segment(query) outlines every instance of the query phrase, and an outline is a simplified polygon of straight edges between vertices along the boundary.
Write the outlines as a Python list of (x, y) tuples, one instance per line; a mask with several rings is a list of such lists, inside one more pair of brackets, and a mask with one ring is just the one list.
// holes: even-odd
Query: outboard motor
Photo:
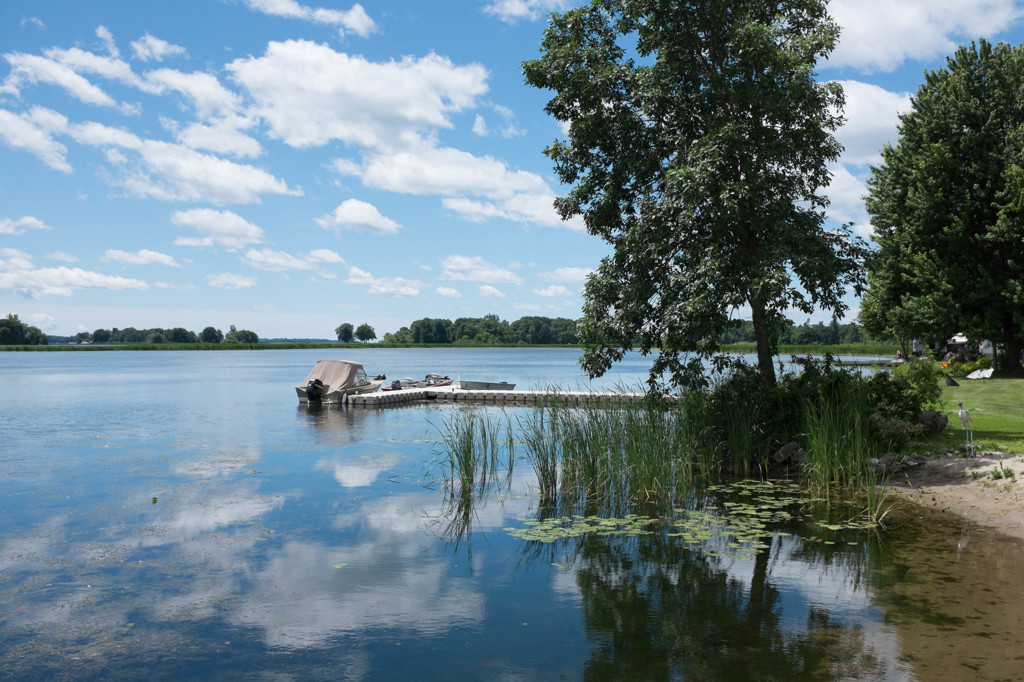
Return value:
[(391, 389), (394, 390), (401, 390), (402, 388), (402, 384), (400, 380), (394, 380), (391, 384)]
[(308, 401), (318, 403), (322, 402), (324, 391), (324, 383), (319, 379), (313, 379), (306, 385), (305, 391)]

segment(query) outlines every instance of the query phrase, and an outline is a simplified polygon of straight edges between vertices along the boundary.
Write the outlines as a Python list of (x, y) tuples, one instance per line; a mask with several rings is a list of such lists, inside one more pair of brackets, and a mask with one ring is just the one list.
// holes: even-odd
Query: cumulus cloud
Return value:
[(180, 56), (187, 57), (187, 50), (183, 47), (173, 44), (161, 39), (157, 38), (146, 32), (145, 35), (138, 40), (130, 43), (135, 58), (142, 61), (155, 61), (160, 62), (169, 57), (175, 57)]
[(435, 289), (435, 294), (447, 298), (461, 298), (462, 294), (458, 290), (448, 287), (440, 287), (440, 286)]
[(27, 230), (32, 229), (51, 230), (52, 228), (37, 218), (30, 216), (24, 216), (16, 220), (9, 218), (0, 218), (0, 234), (17, 235), (24, 234)]
[(522, 279), (517, 275), (509, 270), (500, 268), (485, 261), (480, 257), (469, 257), (458, 255), (452, 255), (441, 260), (442, 271), (439, 279), (462, 281), (467, 281), (491, 283), (521, 283)]
[(13, 249), (5, 248), (0, 250), (0, 291), (10, 292), (33, 298), (50, 295), (69, 296), (76, 290), (144, 290), (149, 288), (149, 284), (142, 280), (107, 275), (78, 268), (59, 267), (55, 268), (36, 268), (31, 261), (29, 254)]
[(543, 289), (534, 289), (530, 291), (535, 294), (546, 297), (568, 296), (572, 296), (573, 292), (564, 286), (558, 285), (552, 285)]
[(362, 37), (367, 37), (376, 30), (376, 25), (360, 4), (356, 3), (348, 10), (340, 10), (308, 7), (300, 4), (294, 0), (242, 0), (242, 2), (252, 10), (275, 16), (302, 20), (337, 27), (342, 37), (348, 32), (354, 33)]
[(398, 277), (386, 278), (376, 278), (369, 272), (353, 266), (350, 270), (346, 283), (366, 286), (368, 293), (372, 294), (399, 297), (407, 297), (418, 296), (423, 286), (423, 282)]
[(267, 249), (258, 250), (250, 249), (242, 259), (245, 264), (257, 269), (274, 272), (283, 272), (291, 270), (297, 270), (301, 271), (318, 269), (321, 264), (344, 264), (344, 260), (336, 253), (327, 249), (319, 249), (311, 251), (307, 256), (295, 256), (286, 252)]
[(349, 229), (363, 228), (383, 234), (393, 234), (398, 232), (401, 225), (395, 221), (383, 216), (376, 207), (369, 203), (355, 199), (348, 199), (340, 204), (332, 213), (315, 219), (318, 225), (325, 229), (336, 229), (340, 228)]
[(345, 261), (340, 255), (333, 251), (328, 249), (317, 249), (309, 251), (309, 260), (313, 262), (344, 265)]
[(269, 126), (271, 134), (291, 146), (299, 148), (321, 146), (335, 140), (367, 147), (387, 147), (397, 140), (407, 140), (423, 131), (451, 127), (450, 114), (474, 106), (478, 97), (487, 91), (487, 71), (480, 65), (455, 66), (449, 59), (433, 54), (420, 58), (407, 57), (386, 62), (373, 62), (363, 57), (337, 52), (326, 45), (294, 40), (283, 42), (271, 42), (263, 56), (235, 60), (225, 66), (235, 81), (245, 88), (254, 102), (253, 109)]
[(20, 115), (0, 108), (0, 140), (13, 150), (27, 152), (36, 156), (45, 164), (52, 169), (68, 173), (72, 172), (72, 166), (66, 161), (67, 147), (54, 139), (54, 134), (67, 126), (67, 119), (54, 111), (40, 107), (35, 107), (28, 112)]
[(237, 250), (251, 244), (261, 243), (263, 239), (263, 229), (230, 211), (219, 211), (211, 209), (191, 209), (172, 213), (171, 219), (174, 224), (193, 227), (201, 233), (201, 237), (178, 237), (175, 241), (175, 245), (196, 246), (212, 246), (217, 245), (230, 251)]
[(46, 258), (65, 262), (78, 262), (78, 257), (63, 251), (58, 250), (49, 253), (45, 255)]
[(128, 252), (121, 250), (110, 249), (105, 252), (104, 260), (112, 261), (136, 265), (160, 264), (172, 267), (181, 267), (172, 256), (147, 249), (143, 249), (136, 252)]
[(343, 174), (356, 176), (365, 185), (376, 189), (415, 195), (441, 195), (444, 207), (470, 222), (482, 222), (495, 218), (584, 231), (582, 220), (563, 221), (553, 208), (554, 194), (542, 177), (532, 172), (512, 169), (505, 162), (490, 156), (477, 156), (455, 148), (412, 144), (401, 150), (368, 152), (360, 163), (342, 159), (334, 162), (334, 169)]
[(826, 191), (831, 203), (828, 209), (828, 216), (839, 223), (852, 223), (854, 232), (864, 238), (869, 238), (874, 228), (869, 223), (869, 218), (865, 208), (863, 198), (867, 194), (866, 179), (854, 175), (844, 166), (839, 165), (829, 168), (833, 179)]
[(257, 283), (255, 279), (247, 276), (229, 273), (223, 273), (215, 275), (207, 275), (208, 284), (213, 287), (235, 290), (245, 289), (255, 287)]
[(573, 3), (569, 0), (495, 0), (484, 7), (484, 12), (495, 16), (506, 23), (515, 23), (520, 20), (533, 21), (557, 11), (563, 11), (569, 8)]
[(78, 143), (108, 149), (107, 160), (121, 173), (112, 182), (125, 189), (131, 195), (169, 201), (207, 201), (219, 205), (233, 203), (259, 203), (263, 193), (302, 196), (302, 190), (289, 188), (286, 182), (255, 166), (237, 163), (199, 152), (182, 145), (143, 139), (131, 133), (94, 122), (69, 126), (69, 132)]
[(847, 120), (837, 134), (837, 139), (844, 145), (843, 162), (857, 164), (877, 164), (881, 162), (880, 150), (885, 143), (893, 143), (897, 140), (899, 116), (911, 109), (911, 93), (896, 93), (872, 84), (855, 81), (839, 81), (844, 90), (846, 99), (844, 114)]
[(582, 283), (586, 281), (587, 277), (592, 271), (591, 269), (574, 267), (563, 267), (547, 272), (538, 274), (540, 278), (546, 281), (559, 282)]
[(962, 42), (981, 36), (999, 35), (1019, 22), (1024, 10), (1016, 0), (902, 0), (896, 3), (889, 0), (830, 0), (829, 12), (842, 28), (841, 41), (828, 60), (829, 66), (849, 67), (866, 72), (890, 72), (909, 60), (926, 60), (950, 53)]
[(228, 115), (241, 109), (241, 97), (224, 87), (214, 75), (203, 72), (185, 72), (164, 68), (148, 72), (145, 76), (145, 89), (151, 93), (160, 95), (170, 92), (176, 92), (184, 96), (195, 108), (197, 114), (202, 118)]
[(479, 288), (479, 294), (485, 298), (504, 298), (506, 295), (497, 288), (490, 285), (481, 285)]

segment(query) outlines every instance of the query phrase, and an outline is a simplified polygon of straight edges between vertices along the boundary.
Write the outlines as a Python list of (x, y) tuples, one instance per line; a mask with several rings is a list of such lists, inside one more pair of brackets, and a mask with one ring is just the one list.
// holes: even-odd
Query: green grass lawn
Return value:
[(957, 401), (961, 399), (973, 418), (975, 449), (1024, 455), (1024, 379), (1004, 378), (993, 378), (986, 380), (974, 380), (958, 379), (959, 387), (944, 387), (940, 412), (948, 413), (949, 423), (945, 431), (928, 443), (934, 447), (955, 447), (965, 443), (965, 435), (957, 414)]

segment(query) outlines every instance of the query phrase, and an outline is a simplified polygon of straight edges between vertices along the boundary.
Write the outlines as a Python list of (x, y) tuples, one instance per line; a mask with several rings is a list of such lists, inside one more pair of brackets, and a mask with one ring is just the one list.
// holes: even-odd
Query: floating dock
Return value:
[(576, 405), (622, 402), (640, 402), (647, 396), (643, 393), (598, 392), (542, 390), (507, 390), (495, 391), (465, 390), (454, 387), (439, 387), (435, 388), (407, 389), (384, 392), (356, 394), (347, 396), (347, 404), (352, 407), (383, 407), (430, 401), (445, 402), (517, 406), (538, 406), (551, 404)]

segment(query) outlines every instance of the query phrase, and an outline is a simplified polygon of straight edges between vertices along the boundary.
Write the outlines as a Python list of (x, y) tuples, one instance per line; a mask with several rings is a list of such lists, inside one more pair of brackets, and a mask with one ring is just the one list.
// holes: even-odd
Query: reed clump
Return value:
[[(614, 507), (645, 502), (678, 500), (692, 493), (695, 485), (732, 477), (796, 477), (817, 494), (828, 499), (838, 490), (847, 499), (852, 491), (864, 501), (867, 515), (880, 522), (886, 511), (883, 483), (872, 470), (872, 461), (887, 452), (907, 446), (891, 434), (907, 432), (891, 425), (914, 418), (932, 400), (928, 380), (879, 373), (867, 378), (836, 367), (829, 360), (805, 360), (799, 373), (784, 376), (777, 389), (765, 389), (754, 369), (740, 364), (713, 386), (675, 396), (649, 396), (647, 401), (574, 404), (555, 395), (544, 407), (516, 409), (514, 421), (506, 414), (504, 423), (464, 410), (448, 421), (442, 439), (448, 452), (449, 486), (465, 495), (493, 484), (499, 469), (508, 481), (517, 456), (532, 464), (541, 501), (566, 508), (599, 502)], [(774, 456), (781, 446), (796, 442), (800, 455), (781, 463)]]

